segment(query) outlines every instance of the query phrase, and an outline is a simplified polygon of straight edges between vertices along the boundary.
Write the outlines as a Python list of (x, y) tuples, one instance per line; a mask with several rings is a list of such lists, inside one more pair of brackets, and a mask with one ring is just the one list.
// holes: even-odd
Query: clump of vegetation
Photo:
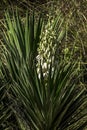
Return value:
[[(20, 3), (17, 0), (18, 4), (18, 12), (15, 8), (16, 3), (9, 1), (5, 1), (1, 2), (7, 5), (9, 9), (11, 7), (10, 12), (13, 7), (14, 13), (11, 12), (10, 13), (6, 11), (4, 21), (1, 19), (3, 34), (3, 39), (0, 44), (0, 53), (1, 57), (0, 62), (1, 62), (0, 69), (0, 91), (1, 95), (0, 100), (0, 112), (1, 110), (0, 119), (0, 129), (32, 130), (70, 130), (68, 129), (77, 130), (82, 130), (86, 129), (87, 123), (87, 103), (86, 76), (86, 42), (87, 26), (86, 5), (86, 1), (84, 0), (80, 2), (74, 0), (69, 2), (65, 0), (61, 1), (56, 1), (48, 2), (44, 4), (40, 5), (37, 2), (37, 8), (34, 3), (32, 4), (31, 2), (27, 3), (26, 0)], [(39, 12), (43, 7), (42, 16), (39, 17)], [(32, 13), (33, 8), (38, 13)], [(26, 17), (25, 14), (26, 8), (27, 10)], [(44, 16), (45, 12), (48, 14)], [(12, 4), (10, 6), (9, 2)]]

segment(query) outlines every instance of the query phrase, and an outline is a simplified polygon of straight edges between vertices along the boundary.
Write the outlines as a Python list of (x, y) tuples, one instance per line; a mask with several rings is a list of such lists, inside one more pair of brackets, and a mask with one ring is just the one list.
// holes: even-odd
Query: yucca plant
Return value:
[(46, 81), (42, 70), (42, 66), (40, 63), (40, 78), (37, 72), (36, 62), (37, 50), (38, 46), (40, 42), (40, 37), (42, 29), (42, 25), (43, 25), (41, 17), (35, 23), (34, 14), (33, 15), (29, 17), (27, 12), (26, 18), (26, 22), (22, 23), (18, 13), (14, 14), (12, 18), (11, 18), (9, 13), (7, 11), (5, 17), (6, 15), (5, 24), (6, 29), (4, 32), (5, 57), (6, 63), (5, 61), (5, 65), (9, 71), (9, 73), (11, 77), (12, 82), (11, 84), (11, 88), (13, 95), (12, 94), (14, 104), (12, 108), (16, 116), (20, 126), (20, 129), (25, 130), (77, 130), (81, 130), (86, 126), (87, 120), (82, 120), (87, 117), (87, 93), (84, 86), (82, 90), (80, 86), (79, 88), (79, 83), (78, 76), (79, 78), (78, 66), (78, 62), (68, 62), (67, 64), (62, 61), (62, 60), (54, 65), (54, 70), (52, 70), (53, 61), (51, 60), (50, 66), (48, 72), (47, 78)]

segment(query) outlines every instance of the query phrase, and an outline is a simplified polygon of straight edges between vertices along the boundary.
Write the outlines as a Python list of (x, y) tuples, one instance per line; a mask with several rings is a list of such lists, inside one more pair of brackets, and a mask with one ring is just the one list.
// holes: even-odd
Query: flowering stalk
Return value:
[(55, 31), (54, 31), (52, 26), (54, 21), (49, 18), (46, 26), (45, 27), (45, 28), (40, 37), (40, 42), (38, 50), (37, 63), (37, 70), (38, 74), (40, 70), (40, 65), (41, 63), (43, 73), (45, 77), (48, 73), (48, 72), (50, 65), (51, 62), (54, 62), (54, 58), (56, 46), (55, 42), (56, 38), (56, 36)]

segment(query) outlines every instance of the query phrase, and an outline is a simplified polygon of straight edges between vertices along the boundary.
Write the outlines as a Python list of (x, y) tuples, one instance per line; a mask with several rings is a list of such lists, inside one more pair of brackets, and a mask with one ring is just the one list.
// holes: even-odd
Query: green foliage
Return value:
[(8, 84), (5, 79), (2, 71), (2, 65), (0, 65), (0, 129), (2, 130), (6, 128), (8, 123), (8, 121), (7, 121), (10, 116), (11, 116), (11, 111), (9, 106), (8, 108), (8, 102), (9, 104), (7, 94), (7, 89), (6, 89), (8, 85)]
[[(87, 114), (87, 93), (85, 87), (82, 88), (78, 87), (79, 83), (78, 76), (79, 78), (78, 66), (78, 62), (75, 61), (66, 63), (62, 60), (54, 65), (54, 70), (52, 69), (53, 61), (51, 60), (49, 69), (47, 79), (45, 80), (42, 69), (43, 65), (43, 64), (40, 63), (40, 72), (39, 70), (40, 78), (37, 72), (36, 61), (36, 57), (38, 54), (37, 49), (40, 42), (39, 38), (41, 34), (42, 25), (46, 26), (42, 24), (42, 20), (40, 16), (37, 25), (34, 18), (34, 14), (33, 13), (32, 17), (28, 17), (28, 13), (27, 12), (26, 19), (24, 25), (21, 21), (19, 16), (17, 12), (13, 15), (13, 19), (11, 19), (9, 14), (10, 13), (6, 12), (6, 19), (5, 23), (6, 27), (6, 31), (4, 31), (4, 37), (6, 50), (5, 55), (6, 62), (6, 66), (9, 71), (12, 80), (11, 89), (13, 93), (14, 100), (14, 104), (12, 108), (15, 114), (20, 125), (20, 128), (26, 130), (30, 129), (33, 130), (70, 130), (68, 129), (77, 130), (82, 129), (85, 127), (87, 120), (82, 122), (82, 121)], [(22, 124), (24, 126), (21, 128)]]
[[(3, 74), (2, 69), (0, 69), (0, 130), (5, 128), (9, 130), (13, 129), (15, 130), (20, 128), (22, 130), (30, 130), (30, 123), (28, 117), (27, 111), (25, 107), (24, 97), (22, 101), (21, 95), (26, 97), (24, 92), (28, 93), (27, 91), (29, 84), (35, 86), (32, 82), (34, 80), (35, 84), (39, 82), (43, 84), (45, 81), (45, 88), (47, 88), (48, 84), (50, 77), (49, 73), (52, 72), (52, 79), (54, 72), (55, 74), (56, 66), (54, 70), (53, 68), (54, 64), (50, 55), (50, 61), (49, 66), (47, 69), (46, 61), (49, 62), (49, 58), (44, 60), (43, 64), (41, 64), (41, 61), (36, 59), (36, 55), (40, 55), (45, 58), (49, 57), (45, 50), (49, 45), (47, 39), (51, 39), (48, 37), (52, 36), (51, 43), (57, 43), (57, 49), (55, 57), (60, 65), (56, 68), (60, 67), (60, 72), (64, 71), (61, 68), (66, 66), (66, 64), (70, 65), (70, 62), (75, 61), (75, 62), (79, 59), (76, 67), (78, 67), (78, 71), (83, 69), (83, 73), (82, 78), (79, 78), (80, 84), (82, 87), (81, 92), (87, 84), (87, 27), (87, 0), (80, 0), (82, 1), (74, 0), (57, 0), (49, 1), (45, 4), (31, 3), (30, 1), (24, 0), (18, 1), (20, 0), (0, 0), (0, 28), (2, 27), (4, 31), (5, 37), (5, 48), (1, 42), (2, 38), (2, 31), (0, 31), (0, 60), (2, 60), (4, 64), (3, 69), (5, 70)], [(36, 19), (31, 15), (30, 22), (25, 24), (25, 14), (27, 8), (30, 15), (33, 9), (34, 9), (37, 13), (36, 12), (36, 16), (38, 20), (38, 13), (42, 12), (46, 25), (49, 24), (47, 18), (50, 16), (52, 20), (56, 21), (55, 17), (59, 15), (59, 10), (61, 10), (63, 19), (66, 24), (64, 28), (62, 22), (58, 22), (56, 29), (61, 31), (56, 32), (57, 36), (54, 40), (53, 36), (55, 35), (46, 34), (46, 30), (49, 30), (50, 26), (47, 29), (47, 26), (43, 27), (46, 28), (42, 31), (41, 36), (42, 41), (38, 38), (37, 43), (42, 43), (45, 35), (46, 45), (44, 45), (44, 54), (43, 51), (43, 46), (39, 52), (36, 48), (40, 49), (41, 45), (33, 44), (34, 46), (28, 42), (30, 44), (25, 44), (29, 41), (34, 41), (29, 39), (29, 37), (33, 37), (29, 32), (33, 32), (33, 28), (36, 29), (36, 27), (31, 27), (31, 25), (36, 23)], [(67, 109), (66, 115), (68, 116), (64, 116), (59, 126), (59, 130), (83, 130), (87, 123), (87, 113), (86, 115), (87, 108), (86, 97), (87, 93), (83, 92), (82, 96), (80, 99), (81, 103), (78, 103), (79, 109), (77, 105), (77, 110), (73, 111), (69, 118), (67, 113), (72, 111), (70, 106), (69, 111)], [(47, 123), (47, 119), (51, 116), (50, 112), (51, 104), (47, 105), (48, 104), (48, 100), (46, 97), (45, 110), (38, 111), (37, 107), (38, 106), (34, 105), (37, 112), (43, 113), (43, 111), (46, 111), (47, 116), (42, 116), (44, 121), (43, 125)], [(6, 19), (6, 29), (3, 23), (4, 11), (8, 8), (10, 11), (10, 15), (6, 12), (6, 16), (9, 22), (8, 23)], [(77, 82), (75, 89), (72, 91), (75, 91), (72, 98), (73, 98), (76, 91), (76, 96), (79, 94), (80, 88)], [(18, 8), (18, 12), (21, 17), (17, 16), (19, 14), (14, 14), (12, 18), (12, 10), (16, 11), (16, 5)], [(62, 35), (63, 37), (62, 41), (63, 42), (59, 43), (57, 37)], [(10, 89), (8, 92), (9, 84), (11, 85), (11, 81), (13, 82), (12, 87), (13, 94)], [(46, 66), (47, 78), (44, 74), (43, 67)], [(14, 86), (18, 86), (18, 90), (13, 90)], [(33, 100), (37, 101), (34, 96), (30, 99)], [(34, 78), (36, 74), (39, 81)], [(27, 105), (30, 100), (26, 98)], [(8, 96), (12, 104), (9, 105), (9, 101)], [(51, 45), (49, 50), (54, 49)], [(32, 80), (31, 81), (32, 74), (34, 79)], [(65, 76), (62, 76), (60, 81), (62, 82), (62, 78)], [(72, 79), (68, 78), (73, 81), (77, 78)], [(39, 93), (40, 97), (44, 95)], [(39, 113), (36, 119), (39, 119)], [(38, 68), (35, 66), (39, 63)], [(33, 88), (30, 92), (32, 91), (34, 93), (33, 87), (30, 88)], [(9, 106), (13, 109), (10, 111)], [(48, 125), (52, 121), (48, 121)], [(52, 98), (51, 97), (49, 101), (50, 103)], [(15, 117), (16, 117), (18, 124), (16, 122)], [(28, 13), (26, 17), (28, 20)], [(37, 71), (35, 71), (39, 69), (39, 74)], [(25, 73), (28, 69), (30, 71)], [(59, 62), (63, 61), (64, 64)], [(8, 75), (8, 69), (10, 73)], [(40, 92), (44, 92), (41, 89)], [(10, 114), (14, 112), (14, 115)], [(50, 25), (52, 23), (50, 20)], [(28, 30), (26, 29), (28, 25)], [(62, 32), (62, 27), (64, 29)], [(19, 92), (23, 91), (21, 94)], [(73, 109), (75, 105), (71, 108)], [(66, 117), (68, 119), (65, 121)], [(77, 76), (80, 73), (78, 72)], [(33, 50), (29, 48), (33, 48)], [(41, 79), (40, 81), (40, 77), (42, 77)], [(35, 37), (36, 32), (34, 36)], [(70, 83), (71, 86), (71, 80)], [(80, 82), (83, 81), (83, 85), (82, 82)], [(45, 91), (48, 92), (48, 90)], [(42, 20), (41, 23), (42, 25)], [(29, 78), (30, 75), (30, 80)], [(42, 81), (43, 78), (43, 83)], [(23, 84), (22, 82), (23, 79)], [(66, 94), (65, 90), (64, 91)], [(61, 99), (62, 95), (60, 98)], [(34, 112), (36, 115), (35, 111)], [(72, 119), (71, 117), (72, 114)]]
[(13, 104), (12, 100), (13, 101), (12, 97), (12, 93), (10, 89), (11, 79), (9, 75), (8, 70), (7, 70), (5, 65), (1, 62), (1, 59), (0, 62), (0, 130), (7, 130), (14, 129), (16, 130), (17, 127), (17, 130), (18, 130), (19, 126), (18, 125), (15, 117), (16, 117), (13, 112), (12, 109)]

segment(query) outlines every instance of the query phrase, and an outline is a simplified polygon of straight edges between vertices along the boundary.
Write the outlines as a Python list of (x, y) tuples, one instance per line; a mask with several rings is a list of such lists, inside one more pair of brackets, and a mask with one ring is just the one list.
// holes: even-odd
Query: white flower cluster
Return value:
[(39, 74), (40, 66), (40, 62), (41, 64), (44, 76), (48, 74), (48, 72), (51, 61), (54, 62), (54, 57), (56, 46), (55, 41), (56, 37), (55, 32), (52, 27), (53, 23), (53, 22), (54, 21), (49, 19), (47, 23), (47, 25), (45, 25), (44, 31), (42, 33), (40, 39), (41, 39), (40, 44), (38, 49), (37, 64), (37, 71)]

